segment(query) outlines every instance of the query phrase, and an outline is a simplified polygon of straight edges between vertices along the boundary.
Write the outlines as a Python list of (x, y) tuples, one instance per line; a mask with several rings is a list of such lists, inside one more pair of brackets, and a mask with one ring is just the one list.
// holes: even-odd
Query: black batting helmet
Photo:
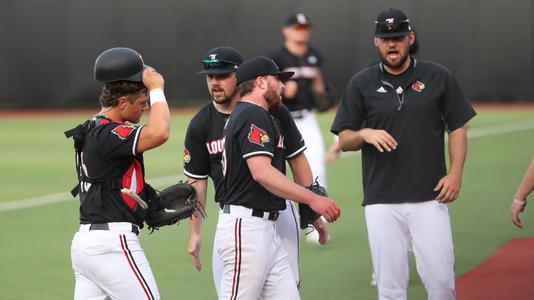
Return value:
[(95, 80), (103, 82), (127, 81), (138, 82), (142, 82), (142, 72), (147, 66), (145, 65), (141, 56), (137, 51), (127, 48), (118, 47), (109, 49), (101, 53), (96, 59), (94, 67), (94, 76)]

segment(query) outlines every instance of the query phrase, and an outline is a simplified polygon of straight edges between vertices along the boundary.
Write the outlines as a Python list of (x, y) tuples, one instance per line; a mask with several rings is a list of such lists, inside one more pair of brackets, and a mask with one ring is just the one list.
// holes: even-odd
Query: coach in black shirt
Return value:
[[(415, 35), (405, 14), (397, 9), (388, 9), (377, 16), (374, 42), (381, 58), (381, 63), (366, 69), (353, 76), (343, 94), (340, 106), (331, 130), (340, 137), (340, 146), (343, 151), (355, 151), (362, 149), (364, 201), (367, 227), (380, 299), (406, 299), (406, 290), (408, 279), (408, 259), (406, 254), (411, 244), (417, 260), (418, 270), (428, 292), (429, 299), (455, 299), (453, 244), (447, 205), (458, 197), (460, 191), (462, 170), (467, 150), (467, 142), (465, 124), (476, 114), (451, 72), (439, 64), (418, 60), (408, 55), (409, 47), (415, 42)], [(450, 169), (446, 169), (444, 149), (444, 132), (449, 136)]]

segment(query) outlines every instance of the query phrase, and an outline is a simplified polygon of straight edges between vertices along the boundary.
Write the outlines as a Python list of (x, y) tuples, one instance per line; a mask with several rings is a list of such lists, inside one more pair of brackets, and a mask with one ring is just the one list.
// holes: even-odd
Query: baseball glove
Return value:
[(148, 207), (145, 218), (145, 221), (151, 231), (156, 230), (163, 226), (176, 224), (179, 221), (190, 217), (197, 211), (199, 203), (197, 200), (197, 193), (194, 187), (190, 183), (179, 182), (159, 192), (153, 189), (150, 185), (146, 184), (146, 196), (149, 200)]
[[(306, 204), (299, 203), (300, 226), (301, 229), (305, 229), (309, 227), (312, 223), (320, 217), (320, 214), (318, 214), (314, 211)], [(328, 196), (325, 188), (320, 185), (316, 179), (310, 186), (306, 186), (306, 188), (318, 195), (324, 196)]]
[(325, 84), (325, 92), (314, 92), (314, 100), (315, 108), (320, 112), (325, 112), (329, 110), (337, 104), (339, 99), (339, 95), (337, 90), (334, 85), (330, 82), (326, 81)]

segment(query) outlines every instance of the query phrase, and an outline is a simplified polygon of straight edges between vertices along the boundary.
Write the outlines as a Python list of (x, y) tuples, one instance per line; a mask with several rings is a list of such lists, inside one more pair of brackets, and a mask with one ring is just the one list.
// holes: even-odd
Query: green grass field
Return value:
[[(510, 223), (508, 210), (512, 196), (534, 152), (534, 111), (491, 111), (483, 110), (471, 123), (469, 149), (463, 180), (463, 188), (459, 199), (450, 206), (455, 245), (457, 277), (478, 265), (501, 245), (514, 238), (532, 236), (534, 208), (527, 209), (522, 218), (526, 226), (524, 230), (517, 229)], [(78, 199), (72, 199), (49, 205), (0, 212), (0, 275), (1, 299), (72, 299), (74, 282), (70, 261), (70, 242), (78, 226)], [(303, 299), (376, 299), (376, 289), (370, 286), (371, 263), (363, 217), (360, 155), (344, 155), (328, 169), (330, 194), (342, 207), (342, 217), (335, 223), (330, 225), (331, 243), (323, 248), (303, 243), (301, 258), (302, 283), (301, 294)], [(0, 206), (5, 203), (66, 192), (74, 186), (75, 180), (72, 141), (64, 138), (63, 131), (83, 121), (87, 116), (76, 114), (70, 115), (2, 118), (0, 136)], [(205, 268), (200, 272), (194, 271), (187, 254), (188, 227), (186, 222), (177, 227), (169, 227), (149, 236), (143, 231), (142, 242), (153, 269), (163, 299), (215, 299), (211, 273), (211, 250), (216, 217), (213, 201), (209, 201), (208, 217), (203, 228), (203, 240), (202, 257)], [(172, 137), (167, 144), (145, 155), (147, 180), (165, 177), (156, 182), (167, 185), (171, 183), (168, 177), (182, 180), (182, 145), (186, 127), (191, 115), (173, 114)], [(412, 263), (409, 299), (426, 299), (426, 294)], [(327, 144), (332, 140), (328, 130), (333, 114), (324, 114), (320, 118)], [(520, 122), (531, 129), (513, 129)], [(503, 128), (512, 128), (504, 134), (495, 131)], [(210, 185), (210, 200), (214, 191)]]

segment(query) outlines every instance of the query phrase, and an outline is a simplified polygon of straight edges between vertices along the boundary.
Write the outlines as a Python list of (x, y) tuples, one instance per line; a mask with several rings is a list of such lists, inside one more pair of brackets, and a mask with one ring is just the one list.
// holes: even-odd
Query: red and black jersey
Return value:
[(282, 172), (285, 170), (284, 138), (281, 133), (279, 119), (274, 117), (270, 112), (257, 105), (247, 102), (239, 102), (229, 118), (225, 130), (225, 150), (222, 161), (224, 180), (225, 197), (221, 201), (222, 203), (267, 211), (272, 210), (282, 210), (286, 208), (285, 200), (271, 193), (253, 179), (246, 160), (256, 156), (270, 156), (272, 166)]
[(307, 52), (302, 56), (296, 56), (289, 52), (285, 46), (282, 46), (277, 49), (272, 51), (267, 54), (283, 71), (291, 71), (296, 73), (290, 78), (298, 83), (298, 89), (294, 98), (284, 98), (283, 102), (291, 112), (305, 109), (312, 109), (314, 106), (314, 96), (312, 88), (312, 81), (321, 73), (320, 68), (322, 64), (322, 57), (316, 49), (309, 47)]
[[(187, 131), (185, 139), (185, 146), (183, 155), (184, 169), (185, 176), (195, 179), (205, 179), (209, 177), (212, 179), (215, 187), (215, 201), (218, 202), (223, 198), (224, 190), (222, 187), (222, 181), (223, 177), (221, 163), (222, 153), (224, 149), (224, 127), (229, 116), (230, 115), (219, 112), (214, 106), (212, 101), (206, 105), (192, 118)], [(294, 121), (286, 107), (282, 105), (281, 107), (271, 112), (280, 122), (280, 128), (283, 133), (286, 159), (290, 159), (303, 152), (306, 148), (302, 137), (296, 126)]]
[(91, 121), (90, 128), (86, 135), (80, 158), (80, 164), (83, 171), (79, 188), (79, 193), (81, 202), (80, 211), (80, 220), (82, 224), (93, 223), (120, 222), (129, 222), (142, 226), (144, 215), (143, 211), (134, 199), (122, 193), (121, 188), (127, 188), (138, 194), (143, 198), (144, 180), (144, 167), (142, 154), (135, 153), (136, 145), (143, 126), (133, 126), (117, 121), (113, 121), (99, 115)]

